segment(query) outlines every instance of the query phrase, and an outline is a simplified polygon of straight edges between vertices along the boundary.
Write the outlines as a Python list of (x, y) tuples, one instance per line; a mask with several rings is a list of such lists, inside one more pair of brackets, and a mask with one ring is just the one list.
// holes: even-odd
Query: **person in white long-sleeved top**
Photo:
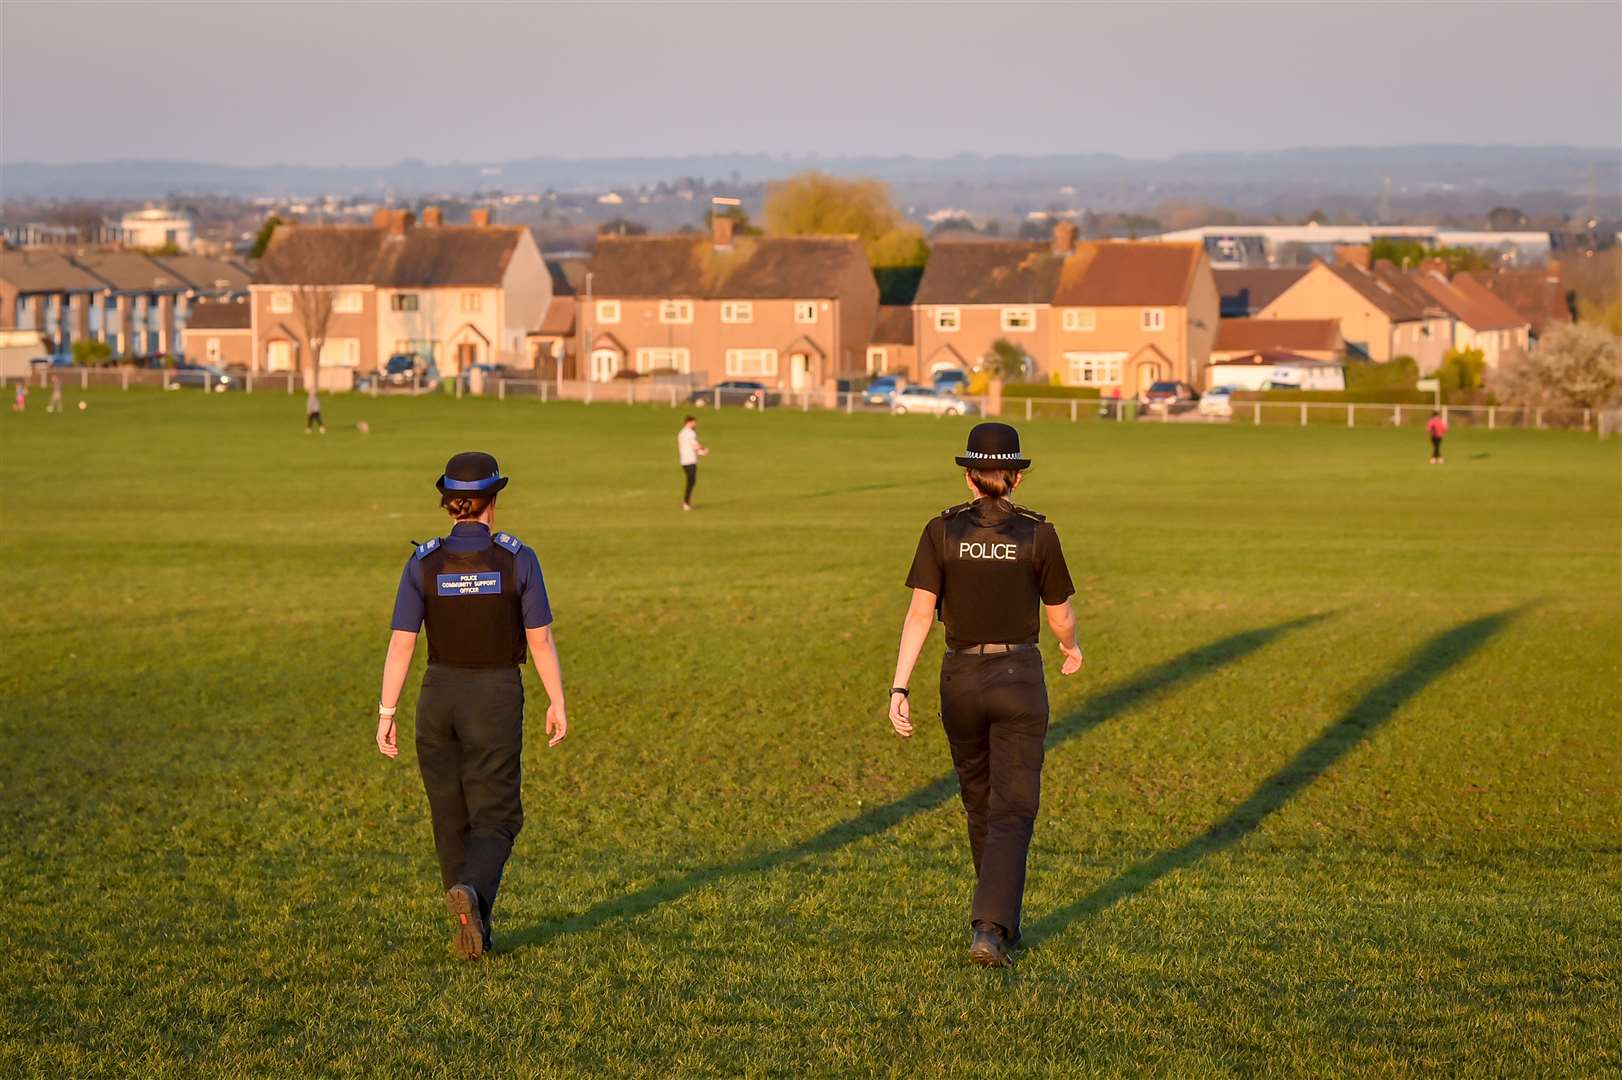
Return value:
[(708, 454), (709, 450), (699, 440), (696, 432), (697, 418), (688, 414), (677, 437), (679, 460), (685, 475), (685, 487), (681, 510), (688, 511), (692, 509), (691, 500), (696, 482), (698, 459)]

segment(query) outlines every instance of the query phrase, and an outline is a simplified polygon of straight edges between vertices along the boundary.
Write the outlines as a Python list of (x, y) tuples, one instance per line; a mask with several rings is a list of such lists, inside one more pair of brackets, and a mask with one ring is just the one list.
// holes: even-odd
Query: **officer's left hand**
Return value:
[(386, 756), (394, 760), (398, 755), (397, 735), (394, 717), (380, 716), (378, 724), (376, 740), (379, 751)]
[(897, 693), (892, 693), (890, 703), (889, 718), (895, 731), (900, 737), (907, 738), (911, 736), (913, 729), (910, 720), (910, 709), (907, 696)]
[(549, 738), (548, 747), (555, 746), (564, 739), (568, 730), (568, 723), (565, 709), (556, 703), (549, 705), (546, 716), (545, 728)]

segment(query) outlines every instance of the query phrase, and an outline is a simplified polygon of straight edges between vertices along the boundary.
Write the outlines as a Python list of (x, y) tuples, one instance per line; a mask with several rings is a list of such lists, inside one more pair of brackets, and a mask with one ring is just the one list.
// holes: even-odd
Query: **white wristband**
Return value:
[(379, 714), (383, 717), (391, 717), (395, 716), (398, 710), (398, 706), (390, 707), (379, 704)]

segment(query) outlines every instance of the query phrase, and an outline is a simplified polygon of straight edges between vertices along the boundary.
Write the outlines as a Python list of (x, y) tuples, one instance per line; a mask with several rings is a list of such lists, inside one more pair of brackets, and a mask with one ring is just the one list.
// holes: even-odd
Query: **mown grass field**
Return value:
[[(882, 717), (909, 561), (926, 516), (960, 499), (963, 421), (790, 413), (706, 415), (699, 511), (682, 515), (669, 408), (332, 398), (326, 437), (302, 436), (299, 398), (106, 392), (65, 416), (0, 414), (5, 600), (0, 606), (0, 1076), (1329, 1075), (1593, 1076), (1622, 1070), (1622, 447), (1568, 432), (1462, 432), (1438, 469), (1418, 431), (1032, 423), (1024, 433), (1037, 462), (1021, 499), (1056, 521), (1076, 580), (1087, 670), (1053, 685), (1054, 718), (1026, 910), (1028, 947), (1010, 973), (971, 969), (965, 958), (970, 867), (944, 739), (936, 724), (902, 744)], [(453, 450), (490, 449), (512, 476), (499, 521), (539, 550), (553, 599), (574, 727), (562, 747), (545, 750), (532, 670), (524, 829), (497, 909), (498, 954), (473, 967), (452, 960), (409, 725), (417, 678), (405, 694), (402, 757), (391, 765), (371, 743), (386, 621), (408, 541), (445, 530), (430, 482)], [(936, 633), (914, 683), (917, 714), (935, 715)]]

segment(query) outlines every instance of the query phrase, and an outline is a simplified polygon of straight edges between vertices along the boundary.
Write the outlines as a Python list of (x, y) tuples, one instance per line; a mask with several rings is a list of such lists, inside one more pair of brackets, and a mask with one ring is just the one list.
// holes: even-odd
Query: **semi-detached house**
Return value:
[(273, 235), (252, 290), (253, 365), (258, 370), (293, 370), (308, 366), (301, 357), (312, 335), (304, 324), (307, 290), (330, 292), (331, 313), (319, 359), (325, 385), (341, 385), (347, 373), (376, 370), (390, 355), (414, 352), (433, 359), (445, 377), (479, 363), (529, 364), (526, 335), (542, 321), (552, 295), (551, 278), (529, 229), (491, 224), (488, 211), (476, 211), (471, 225), (444, 225), (436, 208), (427, 209), (421, 225), (406, 211), (380, 211), (372, 226), (280, 226)]
[(974, 370), (1002, 339), (1023, 350), (1038, 376), (1056, 377), (1061, 384), (1134, 394), (1163, 379), (1198, 382), (1210, 354), (1219, 319), (1220, 299), (1208, 259), (1199, 244), (1146, 242), (1076, 242), (1075, 226), (1061, 221), (1050, 242), (952, 241), (935, 246), (915, 300), (915, 334), (919, 380), (944, 370)]
[(583, 297), (576, 324), (587, 377), (602, 382), (627, 374), (677, 373), (708, 381), (743, 379), (794, 392), (828, 387), (836, 378), (863, 373), (878, 306), (878, 288), (858, 238), (847, 236), (733, 236), (731, 219), (716, 217), (710, 236), (603, 237), (590, 263), (590, 297)]

